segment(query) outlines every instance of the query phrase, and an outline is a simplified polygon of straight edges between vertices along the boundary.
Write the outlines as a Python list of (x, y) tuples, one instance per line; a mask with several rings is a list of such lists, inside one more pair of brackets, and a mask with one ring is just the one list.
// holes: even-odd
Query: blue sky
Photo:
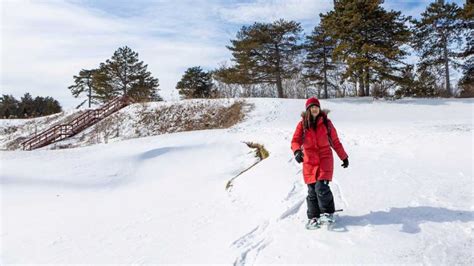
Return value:
[[(201, 66), (205, 69), (212, 69), (230, 60), (230, 53), (225, 47), (243, 25), (251, 24), (256, 21), (271, 22), (279, 18), (301, 22), (306, 34), (319, 22), (319, 15), (332, 9), (332, 0), (193, 0), (141, 0), (135, 1), (115, 0), (87, 0), (45, 1), (1, 0), (0, 4), (1, 12), (1, 47), (0, 86), (2, 94), (12, 94), (18, 98), (26, 92), (30, 92), (34, 96), (52, 96), (60, 101), (65, 108), (72, 108), (82, 100), (73, 98), (67, 88), (73, 81), (73, 77), (82, 69), (94, 68), (110, 57), (117, 48), (126, 45), (139, 53), (140, 60), (145, 62), (154, 76), (160, 79), (161, 95), (166, 99), (177, 99), (178, 95), (174, 88), (186, 68), (194, 66)], [(402, 11), (403, 14), (418, 17), (430, 1), (426, 0), (385, 0), (384, 8)], [(461, 5), (465, 2), (458, 0), (449, 2), (455, 2)]]

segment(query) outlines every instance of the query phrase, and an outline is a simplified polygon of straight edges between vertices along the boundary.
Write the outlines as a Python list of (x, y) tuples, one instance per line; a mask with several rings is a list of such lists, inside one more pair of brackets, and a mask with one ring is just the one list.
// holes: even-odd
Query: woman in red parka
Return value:
[(318, 99), (314, 97), (306, 100), (306, 110), (302, 115), (302, 119), (298, 124), (294, 133), (291, 144), (291, 148), (295, 156), (295, 160), (299, 163), (303, 162), (303, 172), (304, 180), (308, 187), (307, 206), (308, 206), (307, 215), (309, 220), (306, 226), (309, 230), (319, 226), (318, 219), (323, 215), (330, 221), (334, 221), (332, 216), (335, 211), (333, 196), (328, 183), (332, 180), (333, 172), (333, 156), (331, 148), (335, 150), (338, 156), (343, 162), (341, 166), (345, 168), (349, 166), (348, 156), (338, 138), (336, 129), (325, 112), (320, 110), (320, 104)]

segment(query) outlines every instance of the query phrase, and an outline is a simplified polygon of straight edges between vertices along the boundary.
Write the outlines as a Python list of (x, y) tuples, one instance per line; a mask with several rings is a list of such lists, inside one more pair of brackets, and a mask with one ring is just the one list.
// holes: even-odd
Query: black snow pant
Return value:
[(312, 184), (308, 184), (307, 208), (307, 215), (309, 219), (315, 218), (319, 218), (321, 213), (334, 213), (335, 209), (333, 195), (330, 189), (329, 185), (329, 181), (326, 180), (322, 180)]

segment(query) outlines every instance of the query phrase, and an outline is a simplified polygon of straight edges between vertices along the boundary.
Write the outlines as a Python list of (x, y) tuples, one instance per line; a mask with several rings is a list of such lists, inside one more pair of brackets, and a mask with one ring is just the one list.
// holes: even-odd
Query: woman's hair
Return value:
[[(304, 123), (304, 128), (307, 129), (311, 128), (316, 129), (316, 125), (317, 117), (313, 117), (309, 108), (302, 114)], [(317, 115), (321, 114), (321, 112)]]
[(305, 110), (307, 111), (302, 112), (301, 117), (302, 115), (303, 122), (304, 124), (303, 125), (305, 129), (307, 129), (311, 128), (316, 129), (317, 121), (319, 118), (326, 119), (327, 119), (327, 114), (331, 111), (327, 109), (320, 109), (320, 111), (316, 118), (311, 115), (310, 109)]

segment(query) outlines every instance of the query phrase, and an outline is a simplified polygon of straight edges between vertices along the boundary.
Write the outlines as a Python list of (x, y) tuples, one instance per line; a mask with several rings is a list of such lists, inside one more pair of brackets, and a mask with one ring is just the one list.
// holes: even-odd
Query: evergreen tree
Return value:
[(276, 86), (278, 97), (284, 98), (282, 80), (290, 77), (298, 71), (298, 67), (295, 62), (300, 52), (300, 47), (296, 44), (299, 40), (302, 29), (299, 23), (292, 21), (278, 20), (271, 24), (263, 23), (255, 23), (250, 26), (243, 26), (237, 34), (236, 39), (231, 41), (231, 46), (226, 47), (232, 51), (233, 60), (236, 64), (234, 68), (225, 74), (233, 81), (239, 84), (271, 84)]
[(33, 116), (32, 115), (35, 110), (35, 105), (34, 101), (32, 97), (29, 93), (25, 93), (23, 97), (21, 97), (19, 106), (20, 116), (24, 118)]
[(463, 98), (470, 97), (474, 97), (474, 61), (472, 58), (465, 64), (462, 78), (459, 80), (458, 85), (460, 89), (460, 97), (465, 97)]
[(474, 2), (470, 1), (469, 4), (467, 1), (464, 7), (459, 13), (459, 17), (461, 21), (461, 26), (464, 33), (465, 38), (464, 47), (460, 55), (460, 57), (464, 59), (467, 58), (471, 58), (474, 54)]
[(335, 85), (329, 83), (328, 72), (337, 68), (332, 59), (332, 57), (336, 42), (331, 36), (327, 34), (321, 26), (316, 26), (311, 35), (307, 36), (306, 39), (305, 48), (307, 52), (305, 61), (303, 62), (305, 69), (304, 77), (313, 83), (324, 88), (324, 98), (328, 98), (328, 85)]
[(463, 65), (463, 75), (458, 82), (458, 86), (460, 89), (460, 97), (474, 97), (474, 57), (471, 55), (465, 62)]
[(34, 98), (28, 93), (27, 93), (22, 97), (20, 102), (11, 95), (3, 95), (0, 99), (0, 117), (8, 118), (13, 117), (35, 117), (49, 115), (63, 111), (58, 101), (50, 97), (41, 97), (39, 96)]
[(437, 77), (436, 68), (418, 68), (416, 72), (413, 69), (413, 65), (409, 65), (403, 69), (403, 79), (395, 94), (396, 98), (407, 97), (435, 97), (440, 96), (441, 87), (439, 86), (439, 82)]
[(39, 116), (43, 116), (45, 112), (45, 98), (40, 96), (38, 96), (34, 98), (34, 110), (32, 116), (35, 117)]
[(37, 96), (34, 100), (34, 105), (35, 111), (34, 109), (33, 117), (44, 116), (60, 112), (62, 111), (62, 109), (58, 101), (49, 96), (47, 97), (43, 97)]
[(414, 48), (420, 53), (420, 57), (419, 68), (424, 69), (435, 66), (444, 70), (445, 84), (445, 90), (448, 96), (452, 95), (450, 80), (450, 63), (455, 63), (454, 59), (456, 55), (455, 51), (452, 47), (453, 44), (460, 44), (462, 40), (462, 24), (459, 18), (460, 8), (454, 3), (446, 3), (442, 0), (438, 0), (430, 4), (422, 14), (421, 20), (415, 22)]
[(89, 70), (83, 69), (79, 72), (79, 76), (73, 76), (75, 84), (68, 87), (73, 95), (76, 98), (85, 93), (86, 93), (87, 97), (86, 101), (84, 101), (81, 105), (88, 101), (88, 107), (90, 108), (92, 103), (98, 103), (97, 98), (99, 98), (97, 94), (97, 90), (94, 88), (93, 83), (94, 75), (99, 71), (96, 69)]
[(388, 12), (381, 5), (383, 0), (340, 0), (335, 2), (335, 10), (328, 13), (322, 16), (321, 24), (325, 32), (331, 35), (337, 42), (334, 52), (334, 57), (348, 65), (342, 78), (356, 77), (359, 81), (359, 96), (369, 95), (370, 91), (370, 83), (376, 79), (388, 79), (396, 81), (400, 81), (401, 61), (407, 54), (401, 47), (408, 42), (410, 37), (410, 32), (405, 24), (408, 19), (401, 15), (401, 12), (392, 11)]
[(44, 111), (45, 109), (45, 114), (48, 115), (60, 112), (62, 111), (62, 108), (59, 102), (51, 97), (49, 97), (49, 96), (45, 98), (45, 106)]
[[(122, 95), (127, 95), (139, 101), (144, 100), (155, 100), (157, 97), (158, 79), (152, 77), (150, 72), (146, 70), (148, 65), (144, 65), (143, 61), (139, 61), (138, 54), (126, 46), (118, 49), (110, 59), (100, 65), (100, 73), (106, 75), (101, 77), (103, 85), (104, 93), (111, 94), (115, 96)], [(113, 91), (110, 93), (110, 87)]]
[(147, 65), (138, 59), (138, 53), (132, 51), (129, 47), (125, 46), (116, 50), (111, 58), (105, 62), (100, 64), (99, 68), (90, 70), (81, 70), (78, 76), (74, 76), (74, 85), (68, 86), (74, 96), (77, 97), (82, 94), (86, 93), (89, 101), (89, 108), (92, 103), (105, 102), (115, 97), (122, 95), (127, 95), (138, 101), (157, 101), (162, 99), (158, 94), (158, 79), (153, 77), (147, 69)]
[(17, 117), (19, 116), (19, 101), (11, 95), (3, 95), (0, 99), (0, 116), (4, 118)]
[(243, 74), (239, 73), (238, 69), (234, 67), (229, 67), (225, 65), (222, 65), (215, 69), (212, 74), (215, 79), (221, 82), (228, 84), (250, 84), (250, 82), (242, 79), (246, 76)]
[(97, 95), (96, 97), (99, 101), (103, 103), (108, 101), (116, 97), (120, 94), (116, 89), (115, 91), (113, 85), (112, 87), (112, 82), (110, 82), (111, 78), (110, 78), (105, 65), (104, 63), (101, 63), (99, 68), (94, 72), (92, 83), (92, 86)]
[(212, 74), (204, 71), (199, 67), (192, 67), (187, 69), (181, 79), (177, 84), (176, 88), (183, 97), (187, 99), (194, 98), (208, 98), (212, 96), (213, 91)]
[(434, 97), (439, 96), (439, 93), (440, 89), (436, 78), (436, 74), (429, 70), (430, 69), (424, 69), (422, 68), (417, 71), (417, 79), (414, 85), (413, 92), (411, 96), (418, 97)]
[(399, 98), (407, 96), (413, 96), (416, 80), (414, 69), (414, 65), (407, 65), (402, 71), (402, 75), (401, 75), (403, 80), (398, 88), (398, 89), (395, 94), (396, 97)]
[(460, 89), (460, 97), (474, 97), (474, 20), (472, 19), (474, 16), (474, 3), (470, 2), (471, 3), (466, 3), (463, 9), (460, 13), (460, 17), (462, 22), (463, 29), (465, 33), (465, 45), (459, 57), (463, 59), (464, 63), (462, 67), (463, 71), (463, 75), (458, 82), (458, 86)]

